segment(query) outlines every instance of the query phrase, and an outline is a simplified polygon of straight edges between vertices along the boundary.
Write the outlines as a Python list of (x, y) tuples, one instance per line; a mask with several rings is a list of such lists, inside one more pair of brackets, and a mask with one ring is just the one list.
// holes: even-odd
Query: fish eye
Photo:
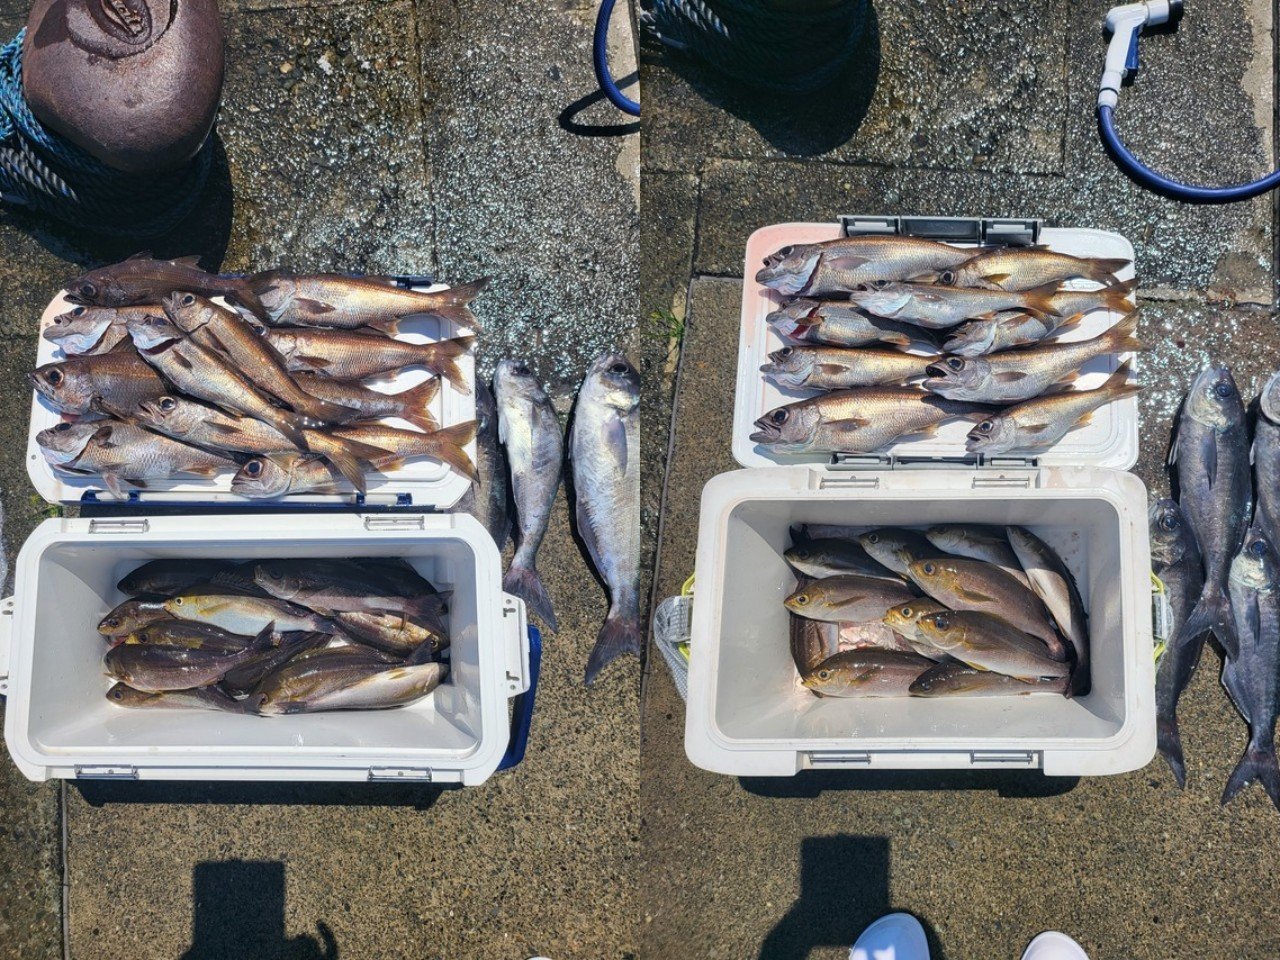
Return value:
[(922, 565), (922, 571), (927, 575), (933, 575), (936, 571), (936, 565), (931, 562), (927, 562)]
[(185, 306), (192, 306), (195, 302), (195, 296), (189, 293), (181, 297), (181, 304)]
[(112, 698), (118, 700), (123, 699), (123, 690), (117, 689), (113, 689), (109, 692)]
[(776, 256), (785, 258), (790, 256), (794, 251), (794, 246), (788, 245), (777, 251)]
[(1248, 548), (1251, 555), (1259, 558), (1264, 556), (1267, 551), (1267, 546), (1264, 540), (1259, 539), (1254, 541)]
[(932, 618), (934, 624), (938, 629), (945, 630), (949, 629), (950, 625), (950, 618), (945, 614), (937, 614)]
[(829, 669), (823, 669), (819, 670), (817, 675), (820, 680), (826, 680), (830, 678), (831, 673)]
[(621, 375), (622, 374), (626, 374), (629, 370), (629, 365), (626, 363), (621, 361), (614, 364), (609, 368), (612, 373)]
[(120, 618), (116, 616), (106, 618), (102, 621), (104, 625), (110, 628), (114, 628), (119, 626), (121, 622)]
[(183, 606), (183, 598), (180, 596), (176, 596), (172, 598), (173, 605), (178, 606)]
[(1231, 383), (1227, 381), (1220, 381), (1213, 387), (1215, 395), (1222, 399), (1229, 399), (1235, 394), (1235, 390)]
[(162, 411), (168, 412), (174, 410), (177, 405), (176, 399), (166, 396), (159, 401), (159, 406)]
[(86, 308), (83, 306), (75, 306), (70, 312), (71, 316), (78, 317), (83, 316), (86, 312)]
[(792, 553), (797, 559), (806, 560), (811, 556), (810, 552), (806, 549), (797, 549)]
[(47, 380), (50, 385), (56, 387), (61, 385), (64, 380), (64, 375), (59, 369), (54, 369), (49, 371), (46, 377)]
[(784, 347), (777, 352), (780, 357), (787, 357), (791, 356), (794, 351), (792, 347)]
[(913, 615), (913, 611), (910, 606), (904, 606), (900, 611), (902, 617), (910, 619)]
[(72, 425), (68, 422), (63, 421), (53, 428), (55, 432), (66, 432), (72, 429)]
[(942, 271), (938, 276), (938, 283), (942, 285), (950, 285), (954, 284), (956, 277), (955, 271), (950, 270)]
[(530, 370), (528, 366), (522, 363), (513, 363), (511, 370), (513, 374), (520, 376), (526, 376), (530, 374)]
[(1171, 513), (1167, 513), (1161, 517), (1159, 522), (1161, 528), (1167, 532), (1176, 532), (1179, 528), (1180, 524), (1176, 516)]
[(994, 426), (993, 421), (987, 420), (979, 424), (977, 428), (981, 433), (990, 433)]
[(92, 298), (97, 296), (98, 290), (96, 285), (92, 282), (86, 281), (80, 284), (78, 288), (79, 294), (87, 298)]
[(277, 566), (267, 566), (263, 568), (268, 577), (273, 580), (279, 580), (283, 578), (283, 570)]
[(874, 545), (879, 543), (881, 539), (880, 535), (877, 533), (868, 533), (867, 536), (867, 542), (868, 542)]
[(780, 409), (775, 411), (770, 418), (773, 423), (780, 425), (785, 423), (788, 418), (788, 411)]
[(952, 370), (957, 371), (962, 370), (964, 366), (964, 360), (957, 357), (949, 357), (946, 362), (947, 366)]
[(800, 594), (793, 598), (793, 603), (797, 606), (806, 606), (810, 601), (808, 594)]
[(245, 465), (244, 469), (246, 474), (251, 477), (258, 477), (262, 472), (262, 463), (257, 460), (251, 460)]

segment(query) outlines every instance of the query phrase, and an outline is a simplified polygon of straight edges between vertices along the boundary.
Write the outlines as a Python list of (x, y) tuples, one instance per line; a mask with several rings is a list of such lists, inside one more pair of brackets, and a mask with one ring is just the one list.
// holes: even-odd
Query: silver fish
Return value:
[(1007, 310), (1019, 310), (1039, 315), (1053, 315), (1057, 312), (1049, 298), (1056, 289), (1056, 282), (1035, 290), (1013, 291), (970, 289), (928, 284), (888, 283), (851, 292), (849, 296), (852, 303), (875, 316), (909, 322), (930, 329), (948, 329), (970, 319), (985, 317)]
[(874, 649), (859, 649), (836, 654), (819, 664), (803, 676), (802, 683), (812, 692), (824, 697), (902, 697), (908, 694), (911, 684), (923, 673), (934, 665), (933, 661), (914, 654)]
[(70, 357), (62, 361), (46, 364), (27, 374), (28, 380), (35, 390), (57, 410), (64, 413), (83, 415), (105, 410), (115, 414), (127, 414), (142, 400), (164, 394), (167, 388), (160, 376), (132, 349), (114, 351), (99, 355)]
[(508, 479), (508, 470), (498, 438), (498, 409), (492, 392), (484, 380), (478, 380), (476, 386), (477, 457), (476, 466), (478, 475), (455, 508), (460, 512), (469, 513), (481, 522), (494, 540), (500, 552), (504, 550), (511, 533), (510, 493)]
[(1179, 786), (1184, 786), (1186, 777), (1184, 756), (1177, 719), (1177, 705), (1183, 691), (1191, 681), (1201, 657), (1205, 634), (1189, 635), (1183, 627), (1203, 589), (1204, 575), (1202, 559), (1192, 531), (1177, 503), (1170, 499), (1162, 499), (1151, 504), (1149, 516), (1153, 571), (1163, 582), (1172, 617), (1165, 652), (1159, 663), (1156, 680), (1157, 726), (1159, 750), (1168, 763)]
[(877, 562), (901, 577), (908, 577), (910, 564), (918, 560), (944, 557), (949, 555), (933, 543), (923, 534), (916, 530), (886, 527), (874, 529), (858, 535), (858, 542)]
[(1257, 503), (1256, 512), (1265, 533), (1272, 544), (1280, 543), (1280, 372), (1276, 372), (1265, 382), (1258, 400), (1258, 413), (1252, 449), (1252, 461), (1254, 465), (1254, 486)]
[(606, 665), (623, 653), (641, 654), (642, 634), (639, 588), (640, 566), (640, 446), (639, 423), (640, 377), (622, 354), (603, 354), (593, 362), (579, 391), (569, 441), (574, 484), (576, 525), (595, 567), (609, 588), (610, 609), (588, 661), (585, 678), (590, 685)]
[(1024, 633), (999, 616), (973, 611), (948, 610), (923, 616), (918, 621), (919, 630), (934, 647), (979, 670), (991, 670), (1029, 682), (1035, 682), (1042, 678), (1066, 678), (1070, 672), (1069, 664), (1049, 657), (1043, 644), (1033, 637)]
[(899, 385), (926, 377), (926, 367), (938, 359), (938, 355), (918, 355), (891, 349), (855, 349), (824, 346), (789, 346), (770, 353), (770, 362), (761, 366), (761, 372), (787, 389), (837, 390), (862, 386)]
[(1068, 677), (1038, 678), (1033, 683), (991, 671), (976, 669), (960, 661), (951, 660), (937, 665), (920, 675), (910, 688), (911, 696), (936, 698), (945, 697), (967, 697), (1020, 696), (1038, 692), (1067, 693)]
[(123, 644), (112, 648), (104, 658), (104, 666), (108, 675), (136, 690), (144, 692), (161, 692), (206, 686), (220, 680), (229, 670), (273, 646), (272, 626), (268, 625), (243, 649), (232, 652), (208, 649), (158, 646), (143, 644)]
[(811, 536), (806, 526), (792, 526), (790, 533), (792, 545), (784, 554), (784, 558), (793, 569), (807, 576), (818, 578), (849, 573), (879, 578), (901, 580), (902, 578), (870, 556), (862, 545), (852, 538), (821, 538)]
[(194, 558), (158, 559), (147, 562), (133, 569), (118, 582), (117, 589), (132, 596), (147, 595), (170, 595), (197, 584), (207, 582), (214, 576), (235, 566), (231, 561)]
[(1088, 291), (1063, 290), (1048, 297), (1053, 313), (1034, 315), (1020, 311), (1003, 312), (989, 318), (973, 320), (951, 331), (945, 347), (946, 352), (968, 357), (973, 357), (1021, 346), (1032, 345), (1079, 324), (1086, 315), (1100, 308), (1126, 315), (1133, 310), (1132, 295), (1138, 283), (1135, 279), (1116, 286)]
[(557, 625), (551, 601), (539, 577), (536, 567), (536, 554), (545, 535), (560, 482), (564, 450), (560, 425), (551, 401), (528, 367), (520, 361), (503, 360), (494, 373), (494, 387), (497, 403), (500, 440), (505, 450), (511, 476), (518, 534), (518, 547), (503, 581), (504, 590), (525, 600), (533, 611), (554, 631)]
[(118, 308), (78, 305), (68, 312), (58, 315), (42, 330), (42, 337), (58, 346), (68, 355), (95, 355), (109, 352), (129, 340), (126, 324), (127, 319), (131, 314), (157, 315), (163, 312), (159, 305), (146, 305)]
[(448, 665), (438, 662), (394, 666), (341, 655), (333, 656), (331, 651), (322, 651), (326, 655), (287, 664), (263, 680), (249, 698), (258, 703), (258, 712), (264, 715), (278, 715), (332, 710), (383, 709), (407, 705), (430, 694), (448, 675)]
[(251, 704), (234, 700), (216, 686), (177, 691), (151, 692), (136, 690), (121, 682), (116, 682), (106, 694), (109, 701), (122, 707), (146, 709), (201, 709), (232, 713), (253, 713), (253, 708)]
[(118, 497), (125, 497), (125, 484), (144, 488), (148, 482), (167, 480), (179, 474), (210, 478), (220, 472), (235, 469), (235, 463), (227, 458), (181, 443), (134, 425), (105, 420), (87, 441), (80, 453), (74, 460), (63, 462), (56, 458), (49, 461), (57, 471), (78, 475), (99, 476), (110, 491)]
[(1071, 643), (1075, 657), (1072, 688), (1076, 695), (1086, 695), (1090, 687), (1090, 646), (1088, 617), (1074, 577), (1058, 553), (1032, 532), (1021, 526), (1009, 526), (1007, 530), (1008, 540), (1035, 593), (1039, 596), (1061, 632)]
[(792, 301), (768, 315), (767, 320), (779, 334), (794, 340), (840, 347), (857, 347), (875, 344), (889, 344), (905, 348), (916, 342), (935, 345), (932, 334), (917, 326), (896, 321), (868, 317), (847, 301), (823, 301), (801, 299)]
[(920, 238), (889, 236), (853, 236), (816, 243), (787, 245), (765, 259), (765, 266), (756, 273), (756, 281), (787, 296), (802, 294), (816, 296), (848, 292), (875, 281), (897, 281), (929, 277), (945, 270), (957, 268), (975, 255), (976, 249), (954, 247), (947, 244)]
[(1184, 401), (1170, 455), (1170, 463), (1177, 472), (1180, 506), (1189, 522), (1205, 566), (1204, 589), (1183, 628), (1190, 636), (1212, 631), (1230, 657), (1239, 652), (1228, 584), (1231, 563), (1242, 545), (1252, 511), (1248, 429), (1244, 404), (1229, 368), (1208, 368), (1197, 376)]
[(989, 250), (971, 259), (953, 273), (940, 276), (940, 282), (963, 287), (974, 287), (1012, 291), (1027, 290), (1076, 278), (1083, 278), (1108, 286), (1118, 286), (1120, 282), (1113, 274), (1129, 266), (1132, 261), (1124, 259), (1080, 258), (1042, 248), (1006, 247)]

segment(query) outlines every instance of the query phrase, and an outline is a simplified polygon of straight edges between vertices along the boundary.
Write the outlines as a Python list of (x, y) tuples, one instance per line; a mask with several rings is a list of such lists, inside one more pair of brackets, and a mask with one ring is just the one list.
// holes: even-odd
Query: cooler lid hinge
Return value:
[(1039, 766), (1040, 753), (1033, 751), (971, 751), (970, 760), (973, 765), (1001, 765), (1035, 767)]
[(368, 771), (368, 781), (373, 782), (399, 781), (432, 782), (432, 772), (430, 768), (403, 767), (371, 767)]
[(75, 765), (75, 778), (83, 779), (139, 780), (137, 767), (125, 765)]
[(843, 236), (867, 235), (908, 236), (954, 242), (1015, 246), (1031, 246), (1038, 243), (1043, 222), (1038, 219), (1022, 218), (904, 217), (841, 215), (839, 221)]
[(1038, 458), (997, 457), (985, 458), (977, 464), (977, 468), (972, 484), (974, 488), (988, 488), (992, 487), (1022, 489), (1039, 488), (1041, 479), (1041, 473)]
[(104, 519), (97, 518), (90, 520), (89, 529), (90, 534), (132, 534), (147, 533), (149, 529), (149, 520), (143, 518), (131, 519)]
[(364, 517), (364, 526), (368, 531), (387, 530), (425, 530), (425, 515), (420, 513), (404, 515), (368, 515)]
[(811, 751), (808, 755), (810, 766), (814, 768), (828, 767), (861, 766), (870, 765), (872, 758), (870, 751), (834, 751)]

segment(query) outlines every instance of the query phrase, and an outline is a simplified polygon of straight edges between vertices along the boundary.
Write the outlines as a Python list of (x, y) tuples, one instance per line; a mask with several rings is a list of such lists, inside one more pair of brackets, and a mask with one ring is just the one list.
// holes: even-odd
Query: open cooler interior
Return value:
[[(420, 457), (409, 460), (399, 469), (383, 472), (369, 471), (363, 503), (426, 506), (444, 509), (456, 504), (468, 490), (469, 480), (438, 460)], [(293, 503), (350, 504), (357, 493), (345, 480), (339, 479), (342, 492), (334, 494), (295, 494), (276, 499), (254, 500), (231, 493), (232, 469), (212, 477), (176, 476), (166, 481), (149, 481), (146, 490), (133, 490), (133, 495), (143, 501), (181, 503), (224, 501), (246, 506), (276, 507)], [(62, 415), (34, 390), (26, 454), (28, 473), (40, 496), (52, 503), (92, 500), (118, 502), (99, 477), (56, 472), (45, 460), (35, 439), (39, 432), (60, 422)], [(442, 377), (438, 392), (427, 408), (442, 428), (475, 420), (474, 358), (470, 350), (456, 359), (471, 392), (464, 393)], [(415, 316), (402, 321), (397, 339), (415, 343), (429, 343), (468, 334), (463, 328), (430, 316)], [(432, 376), (423, 368), (411, 367), (394, 374), (363, 381), (366, 386), (383, 393), (397, 394), (421, 384)], [(35, 367), (68, 358), (62, 349), (43, 337), (39, 338)], [(60, 293), (46, 308), (40, 320), (40, 331), (75, 306)], [(416, 427), (399, 418), (385, 418), (386, 425), (415, 431)], [(447, 289), (444, 285), (414, 288), (430, 292)], [(476, 452), (474, 441), (465, 448), (474, 461)]]
[[(485, 734), (482, 689), (496, 667), (480, 638), (482, 613), (476, 574), (478, 562), (473, 546), (460, 536), (357, 543), (342, 539), (297, 541), (286, 535), (246, 543), (243, 538), (220, 540), (215, 532), (197, 543), (185, 536), (150, 540), (144, 545), (123, 545), (105, 536), (99, 544), (80, 540), (52, 543), (38, 556), (33, 600), (39, 617), (29, 676), (27, 739), (41, 754), (75, 763), (146, 761), (209, 765), (232, 762), (247, 754), (276, 751), (279, 755), (336, 754), (346, 757), (430, 754), (438, 758), (464, 758), (478, 749)], [(129, 709), (110, 703), (104, 695), (112, 683), (103, 673), (102, 658), (108, 647), (94, 628), (104, 614), (125, 598), (114, 586), (123, 575), (146, 561), (159, 558), (222, 558), (241, 561), (262, 557), (323, 558), (402, 557), (442, 591), (451, 591), (447, 621), (451, 642), (447, 655), (450, 676), (432, 694), (409, 706), (379, 711), (347, 711), (272, 717), (230, 715), (211, 711)]]
[[(788, 299), (754, 281), (763, 259), (783, 246), (833, 240), (843, 235), (839, 223), (782, 223), (761, 228), (751, 235), (746, 251), (735, 404), (733, 451), (735, 460), (745, 467), (829, 462), (830, 453), (784, 454), (750, 441), (756, 420), (778, 407), (817, 395), (819, 391), (786, 389), (759, 371), (771, 353), (790, 344), (766, 319)], [(1137, 399), (1132, 396), (1099, 408), (1088, 425), (1075, 428), (1050, 449), (1038, 455), (1039, 462), (1052, 465), (1089, 464), (1127, 469), (1137, 461)], [(1133, 245), (1119, 234), (1090, 229), (1044, 228), (1039, 233), (1039, 242), (1053, 250), (1079, 257), (1134, 259)], [(973, 422), (959, 419), (943, 423), (934, 437), (907, 437), (877, 453), (895, 457), (966, 457), (965, 440)], [(1134, 354), (1097, 357), (1086, 364), (1073, 384), (1077, 390), (1097, 389), (1125, 360), (1137, 367)], [(1066, 342), (1094, 339), (1123, 318), (1119, 312), (1100, 310), (1087, 314), (1078, 325), (1062, 332), (1051, 340)], [(1093, 290), (1099, 285), (1074, 279), (1062, 285), (1067, 290)], [(1132, 264), (1116, 274), (1125, 282), (1136, 276)], [(922, 354), (929, 352), (917, 343), (910, 352)]]

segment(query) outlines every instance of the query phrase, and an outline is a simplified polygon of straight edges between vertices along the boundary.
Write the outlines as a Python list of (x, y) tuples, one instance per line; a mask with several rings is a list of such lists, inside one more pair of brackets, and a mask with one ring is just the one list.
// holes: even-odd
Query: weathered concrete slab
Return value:
[(646, 94), (655, 108), (646, 117), (646, 164), (658, 170), (697, 170), (703, 156), (762, 159), (784, 156), (821, 156), (828, 161), (916, 167), (1055, 173), (1062, 171), (1067, 88), (1063, 67), (1071, 5), (1063, 0), (978, 2), (926, 4), (896, 0), (877, 0), (847, 77), (832, 90), (788, 98), (753, 92), (736, 82), (725, 80), (694, 60), (676, 55), (648, 55), (644, 75)]
[[(693, 769), (682, 753), (684, 708), (660, 665), (651, 672), (644, 705), (645, 745), (642, 757), (644, 956), (841, 958), (865, 924), (890, 908), (913, 911), (931, 924), (936, 957), (1013, 957), (1043, 928), (1068, 930), (1095, 956), (1147, 958), (1228, 956), (1261, 960), (1280, 950), (1280, 908), (1266, 892), (1280, 857), (1266, 841), (1276, 830), (1276, 813), (1259, 790), (1250, 790), (1225, 811), (1217, 807), (1222, 785), (1246, 739), (1245, 730), (1219, 688), (1211, 656), (1186, 695), (1182, 715), (1189, 761), (1189, 788), (1180, 793), (1160, 760), (1134, 775), (1074, 781), (1029, 774), (808, 774), (792, 779), (743, 781)], [(710, 476), (733, 467), (729, 449), (734, 361), (724, 351), (737, 329), (741, 285), (729, 279), (695, 280), (676, 413), (675, 442), (658, 581), (660, 594), (674, 593), (692, 567), (697, 530), (697, 492)], [(1145, 307), (1141, 334), (1158, 346), (1142, 377), (1154, 387), (1142, 406), (1145, 450), (1140, 474), (1155, 492), (1164, 489), (1159, 456), (1173, 416), (1166, 376), (1186, 382), (1208, 354), (1239, 364), (1243, 384), (1280, 364), (1271, 321), (1264, 313), (1188, 305)]]

